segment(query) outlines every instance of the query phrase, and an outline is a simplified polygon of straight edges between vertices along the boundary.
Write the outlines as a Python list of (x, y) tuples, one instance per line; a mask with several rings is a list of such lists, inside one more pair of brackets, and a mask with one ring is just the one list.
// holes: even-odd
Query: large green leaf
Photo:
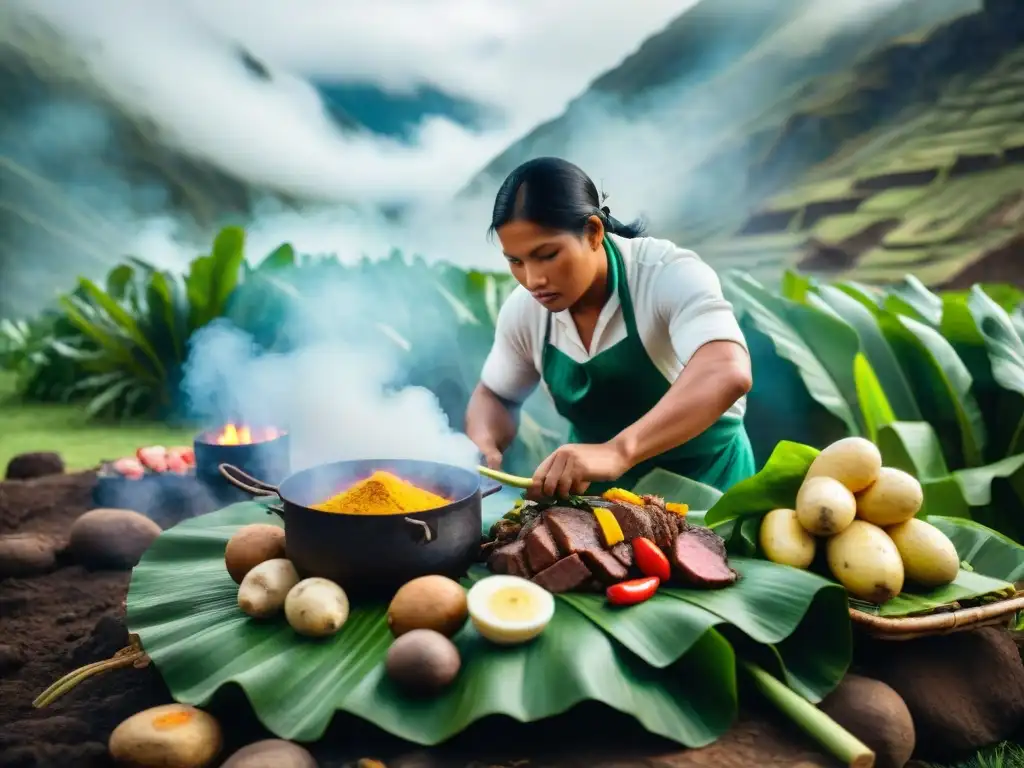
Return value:
[(955, 468), (982, 465), (985, 440), (985, 427), (980, 408), (971, 389), (972, 381), (969, 371), (950, 344), (932, 327), (909, 317), (890, 313), (881, 315), (880, 322), (884, 335), (892, 347), (914, 392), (916, 400), (925, 419), (935, 427), (942, 443), (947, 462)]
[[(850, 404), (856, 397), (844, 395), (844, 387), (853, 392), (852, 373), (852, 358), (857, 350), (855, 333), (851, 343), (849, 327), (830, 316), (773, 296), (755, 281), (737, 273), (730, 273), (723, 281), (723, 288), (738, 314), (747, 315), (758, 330), (771, 340), (778, 355), (795, 365), (808, 391), (812, 397), (842, 422), (852, 434), (858, 432), (858, 421)], [(819, 352), (825, 347), (824, 334), (829, 331), (838, 335), (842, 354), (852, 351), (848, 373), (839, 382), (835, 377), (843, 365), (833, 362), (831, 368), (827, 366), (801, 332), (813, 332), (816, 340), (821, 338), (821, 344), (816, 345)], [(804, 310), (812, 314), (809, 318)]]
[(926, 519), (946, 534), (954, 544), (962, 561), (969, 563), (975, 572), (993, 578), (1015, 583), (1024, 579), (1024, 548), (1019, 544), (981, 524), (960, 518), (947, 518), (932, 514)]
[[(705, 517), (707, 524), (718, 532), (731, 522), (737, 531), (750, 523), (743, 536), (731, 536), (726, 539), (731, 550), (748, 556), (756, 553), (756, 539), (752, 534), (763, 515), (775, 508), (793, 508), (800, 485), (818, 451), (812, 447), (782, 441), (759, 473), (728, 490)], [(939, 606), (966, 600), (977, 600), (995, 596), (1004, 596), (1010, 586), (999, 580), (969, 571), (961, 571), (954, 584), (925, 593), (905, 592), (879, 607), (858, 602), (852, 603), (858, 609), (891, 617), (911, 615), (930, 611)], [(927, 503), (928, 484), (924, 483)], [(993, 530), (990, 535), (1003, 539)], [(924, 511), (931, 512), (930, 504)], [(1024, 557), (1024, 547), (1019, 553)]]
[[(612, 609), (595, 595), (558, 596), (555, 616), (545, 633), (535, 642), (514, 648), (498, 648), (483, 641), (468, 624), (456, 638), (464, 663), (456, 684), (437, 699), (412, 701), (398, 693), (383, 674), (382, 662), (390, 641), (383, 606), (357, 607), (341, 633), (323, 642), (301, 639), (280, 619), (261, 622), (248, 619), (237, 610), (237, 588), (224, 569), (223, 554), (227, 540), (241, 525), (268, 520), (264, 506), (250, 501), (184, 522), (160, 535), (134, 570), (127, 600), (127, 621), (178, 700), (203, 705), (226, 683), (240, 684), (260, 720), (278, 736), (302, 741), (319, 739), (338, 710), (357, 716), (403, 738), (423, 744), (439, 743), (487, 715), (501, 714), (526, 722), (557, 715), (584, 701), (597, 701), (634, 717), (648, 730), (692, 747), (711, 743), (731, 725), (737, 713), (736, 653), (726, 634), (761, 643), (791, 687), (816, 702), (844, 676), (851, 653), (845, 593), (837, 586), (810, 574), (760, 561), (735, 560), (743, 577), (735, 587), (715, 592), (667, 589), (649, 602), (628, 610)], [(485, 574), (478, 566), (468, 581)]]
[(1024, 344), (1007, 312), (980, 287), (976, 286), (966, 293), (943, 296), (943, 313), (940, 330), (953, 346), (970, 372), (973, 382), (972, 390), (982, 410), (988, 435), (986, 459), (994, 461), (1024, 450)]
[(817, 291), (825, 302), (856, 331), (860, 341), (862, 351), (878, 379), (897, 420), (906, 421), (920, 420), (921, 415), (911, 388), (898, 361), (881, 329), (875, 312), (843, 290), (832, 286), (822, 286)]

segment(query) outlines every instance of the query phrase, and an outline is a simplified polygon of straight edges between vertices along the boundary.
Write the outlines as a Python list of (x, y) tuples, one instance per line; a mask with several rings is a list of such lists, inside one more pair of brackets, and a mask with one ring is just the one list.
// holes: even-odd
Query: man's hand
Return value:
[(618, 446), (608, 443), (596, 444), (575, 444), (565, 445), (555, 450), (537, 469), (533, 477), (533, 483), (527, 494), (528, 498), (536, 500), (544, 498), (565, 498), (572, 494), (582, 494), (592, 482), (610, 481), (615, 480), (630, 469), (629, 463)]

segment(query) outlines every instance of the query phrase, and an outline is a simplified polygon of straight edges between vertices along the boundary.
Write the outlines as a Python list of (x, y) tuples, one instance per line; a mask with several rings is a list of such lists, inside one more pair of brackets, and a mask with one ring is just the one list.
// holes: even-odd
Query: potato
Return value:
[(277, 739), (267, 739), (250, 744), (236, 751), (222, 764), (221, 768), (318, 768), (318, 764), (308, 750), (293, 742)]
[(457, 581), (441, 575), (428, 575), (408, 581), (395, 594), (388, 608), (387, 621), (394, 636), (398, 637), (414, 629), (433, 629), (448, 637), (454, 636), (464, 625), (468, 614), (466, 591)]
[(812, 463), (804, 480), (819, 476), (830, 477), (840, 482), (852, 492), (856, 493), (866, 488), (876, 480), (882, 465), (882, 459), (879, 449), (870, 441), (860, 437), (849, 437), (838, 440), (822, 450)]
[(830, 536), (840, 533), (848, 527), (856, 516), (856, 499), (846, 486), (832, 478), (821, 476), (805, 480), (797, 495), (795, 512), (801, 526), (808, 532), (817, 536)]
[(284, 605), (286, 619), (291, 627), (300, 634), (312, 637), (323, 637), (335, 634), (348, 619), (350, 607), (348, 597), (341, 587), (327, 579), (315, 577), (302, 580), (288, 592)]
[(288, 593), (300, 580), (294, 565), (288, 559), (278, 558), (263, 562), (251, 569), (242, 581), (238, 591), (238, 604), (242, 611), (253, 618), (265, 618), (274, 615), (284, 606)]
[(241, 527), (228, 541), (225, 551), (225, 564), (230, 576), (236, 583), (240, 584), (248, 572), (257, 565), (268, 560), (286, 558), (285, 535), (283, 528), (268, 524), (252, 524)]
[(111, 756), (116, 762), (136, 768), (202, 768), (212, 765), (222, 747), (222, 733), (218, 722), (209, 714), (194, 707), (175, 703), (147, 709), (128, 718), (115, 728), (110, 737), (108, 747)]
[(765, 515), (761, 524), (759, 536), (760, 545), (769, 561), (802, 569), (808, 568), (815, 558), (816, 540), (800, 525), (795, 511), (791, 509), (776, 509)]
[(852, 596), (871, 603), (880, 604), (898, 595), (902, 590), (904, 582), (904, 566), (896, 545), (883, 529), (861, 520), (854, 520), (843, 532), (829, 539), (827, 546), (827, 558), (830, 571)]
[(960, 568), (960, 558), (951, 540), (935, 526), (918, 518), (912, 518), (885, 530), (893, 541), (902, 559), (906, 576), (910, 580), (926, 587), (934, 588), (951, 583), (957, 578)]
[(919, 481), (907, 473), (899, 469), (883, 467), (874, 483), (857, 496), (857, 516), (864, 520), (877, 526), (886, 527), (901, 523), (915, 516), (920, 510), (923, 504), (923, 490)]

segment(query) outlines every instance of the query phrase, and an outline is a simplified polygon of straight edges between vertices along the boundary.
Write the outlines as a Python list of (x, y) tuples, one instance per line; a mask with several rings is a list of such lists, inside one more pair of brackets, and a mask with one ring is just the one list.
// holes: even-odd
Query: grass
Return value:
[(80, 470), (96, 466), (103, 460), (133, 454), (138, 447), (153, 444), (176, 445), (190, 445), (194, 435), (193, 430), (170, 428), (160, 423), (118, 423), (86, 422), (79, 407), (72, 405), (38, 405), (19, 402), (15, 395), (13, 377), (0, 371), (0, 472), (11, 458), (20, 453), (32, 451), (55, 451), (60, 453), (69, 469)]
[(1024, 747), (1010, 742), (1007, 742), (980, 752), (963, 762), (951, 765), (927, 763), (910, 763), (919, 768), (1024, 768)]

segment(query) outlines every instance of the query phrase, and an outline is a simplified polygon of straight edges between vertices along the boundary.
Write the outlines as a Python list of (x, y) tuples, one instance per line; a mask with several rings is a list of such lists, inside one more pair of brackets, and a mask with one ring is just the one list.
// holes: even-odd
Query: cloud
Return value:
[[(255, 185), (304, 198), (361, 203), (408, 202), (451, 194), (488, 160), (541, 119), (557, 114), (593, 77), (613, 65), (687, 3), (650, 0), (641, 14), (573, 1), (545, 8), (537, 1), (475, 3), (464, 0), (388, 0), (371, 4), (322, 0), (252, 3), (235, 0), (151, 0), (142, 4), (127, 0), (12, 0), (7, 10), (42, 19), (57, 30), (76, 56), (47, 60), (64, 74), (85, 77), (123, 109), (154, 127), (168, 144)], [(506, 122), (477, 133), (440, 118), (424, 120), (411, 146), (372, 135), (340, 135), (305, 76), (369, 82), (400, 91), (426, 83), (498, 108)], [(271, 83), (252, 76), (238, 58), (238, 41), (271, 64)]]

